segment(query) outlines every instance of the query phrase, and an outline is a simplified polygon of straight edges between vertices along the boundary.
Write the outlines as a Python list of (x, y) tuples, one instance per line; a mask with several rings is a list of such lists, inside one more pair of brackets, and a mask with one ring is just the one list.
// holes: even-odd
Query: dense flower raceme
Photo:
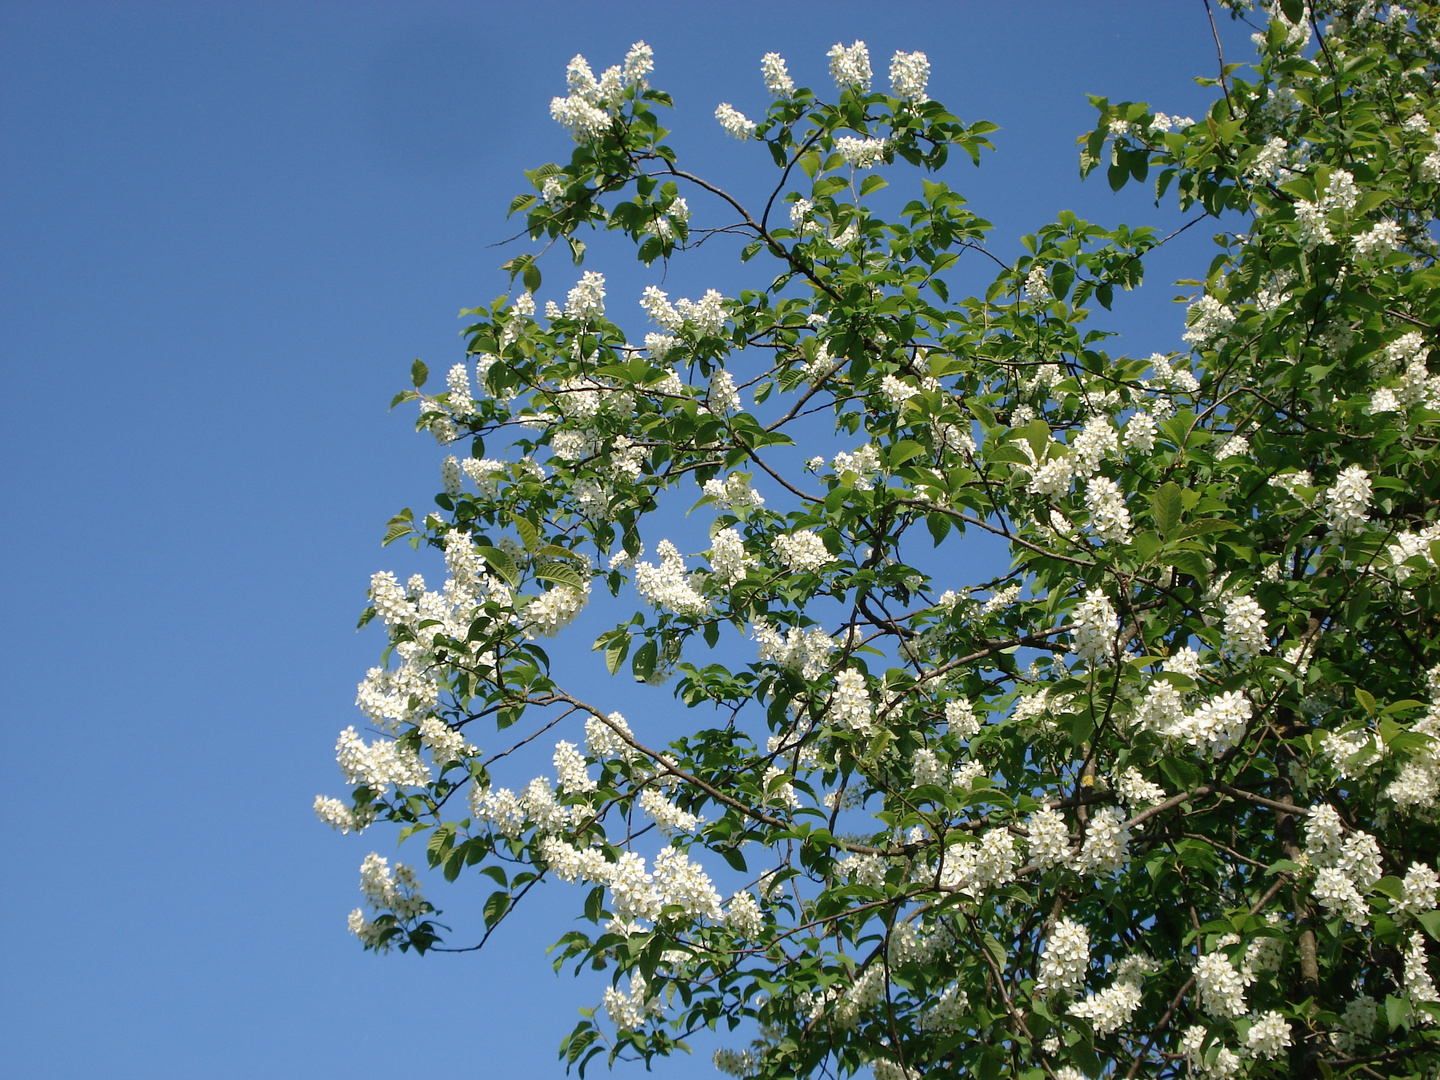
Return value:
[[(1113, 186), (1152, 176), (1165, 206), (1145, 227), (1103, 228), (1066, 213), (1007, 249), (948, 185), (947, 160), (982, 157), (992, 125), (961, 122), (929, 98), (930, 58), (898, 51), (879, 85), (862, 41), (794, 61), (767, 52), (716, 113), (735, 153), (775, 157), (777, 188), (725, 197), (673, 161), (648, 46), (598, 75), (577, 56), (551, 112), (577, 141), (569, 163), (540, 166), (514, 205), (534, 239), (584, 261), (586, 225), (623, 232), (644, 262), (697, 257), (744, 233), (743, 267), (774, 263), (734, 292), (673, 299), (658, 283), (627, 299), (594, 267), (571, 272), (516, 254), (511, 297), (470, 312), (469, 352), (432, 388), (424, 363), (411, 370), (420, 428), (438, 441), (435, 509), (397, 514), (385, 536), (431, 554), (438, 585), (377, 572), (364, 618), (384, 628), (387, 660), (367, 673), (335, 752), (348, 797), (318, 796), (316, 816), (342, 833), (401, 827), (438, 876), (488, 882), (488, 901), (437, 920), (415, 870), (371, 855), (351, 928), (367, 948), (427, 950), (455, 934), (484, 938), (542, 882), (574, 887), (580, 922), (560, 930), (559, 961), (610, 977), (564, 1046), (569, 1062), (664, 1056), (698, 1028), (740, 1025), (715, 1064), (732, 1075), (1018, 1076), (1428, 1076), (1439, 1067), (1437, 807), (1440, 803), (1440, 499), (1434, 221), (1440, 183), (1434, 11), (1355, 4), (1247, 8), (1260, 31), (1253, 66), (1229, 72), (1200, 121), (1101, 98), (1080, 169), (1107, 168)], [(1122, 313), (1155, 244), (1210, 215), (1222, 242), (1167, 352), (1133, 357), (1083, 324), (1095, 303)], [(603, 667), (650, 687), (629, 721), (574, 674)], [(880, 179), (907, 192), (892, 222), (869, 200)], [(1006, 265), (976, 290), (979, 246)]]

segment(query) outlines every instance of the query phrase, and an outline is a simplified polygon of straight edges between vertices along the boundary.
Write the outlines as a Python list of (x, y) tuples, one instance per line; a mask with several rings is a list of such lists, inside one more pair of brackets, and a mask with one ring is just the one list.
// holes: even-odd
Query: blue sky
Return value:
[[(1177, 221), (1175, 212), (1076, 178), (1074, 138), (1092, 123), (1087, 91), (1199, 116), (1210, 97), (1189, 79), (1215, 73), (1214, 47), (1200, 2), (1093, 3), (371, 4), (0, 3), (0, 356), (3, 360), (4, 749), (0, 756), (0, 810), (5, 814), (0, 1059), (7, 1075), (29, 1077), (269, 1077), (562, 1075), (554, 1048), (600, 984), (551, 974), (542, 949), (567, 928), (579, 896), (548, 888), (479, 956), (364, 955), (344, 928), (366, 851), (394, 855), (393, 833), (339, 838), (310, 815), (315, 793), (341, 793), (333, 740), (356, 716), (353, 687), (382, 648), (378, 632), (352, 633), (372, 571), (411, 564), (378, 543), (389, 515), (434, 495), (440, 451), (385, 407), (417, 355), (439, 373), (462, 356), (456, 312), (504, 292), (504, 208), (524, 184), (520, 169), (569, 156), (569, 141), (546, 113), (577, 50), (603, 68), (641, 38), (657, 50), (655, 84), (675, 94), (674, 143), (697, 170), (745, 193), (767, 176), (764, 149), (724, 139), (710, 114), (720, 99), (762, 113), (759, 55), (780, 50), (800, 82), (825, 85), (824, 52), (834, 41), (868, 40), (879, 70), (895, 48), (926, 50), (934, 71), (930, 91), (966, 120), (991, 119), (1003, 127), (982, 169), (955, 162), (948, 178), (996, 228), (991, 249), (1010, 262), (1018, 238), (1066, 207), (1101, 221)], [(1132, 354), (1177, 347), (1183, 316), (1170, 281), (1203, 275), (1210, 239), (1197, 230), (1151, 264), (1151, 284), (1112, 319)], [(607, 272), (617, 312), (657, 276), (601, 240), (587, 267)], [(650, 717), (674, 710), (664, 692), (601, 685), (599, 660), (580, 651), (576, 676)], [(691, 295), (744, 280), (730, 263), (701, 260), (672, 267), (666, 287)], [(473, 927), (484, 889), (440, 884), (432, 895), (458, 926)], [(663, 1077), (713, 1076), (708, 1044), (658, 1070)], [(561, 297), (578, 272), (557, 259), (541, 296)], [(1221, 26), (1232, 58), (1243, 54), (1249, 29)], [(698, 222), (714, 209), (692, 196)]]

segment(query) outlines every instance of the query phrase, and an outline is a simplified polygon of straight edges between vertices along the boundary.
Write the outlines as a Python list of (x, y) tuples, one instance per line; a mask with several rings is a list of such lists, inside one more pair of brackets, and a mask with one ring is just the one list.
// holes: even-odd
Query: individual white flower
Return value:
[(1323, 511), (1330, 528), (1340, 535), (1357, 533), (1366, 527), (1372, 494), (1372, 484), (1367, 471), (1359, 465), (1351, 465), (1341, 472), (1332, 486), (1323, 495)]
[(1041, 954), (1036, 992), (1046, 994), (1061, 991), (1072, 991), (1083, 988), (1089, 967), (1090, 953), (1089, 934), (1085, 927), (1066, 916), (1058, 921), (1048, 937)]
[(794, 84), (788, 72), (785, 61), (778, 53), (771, 52), (764, 55), (761, 61), (762, 77), (767, 90), (775, 97), (788, 97), (794, 89)]
[(568, 292), (564, 314), (568, 316), (582, 319), (604, 317), (605, 281), (603, 274), (588, 270), (582, 276), (582, 280)]
[(753, 136), (756, 125), (728, 103), (722, 103), (715, 109), (715, 116), (727, 134), (742, 141), (747, 140)]
[(890, 83), (894, 96), (917, 102), (927, 101), (926, 90), (931, 67), (925, 53), (897, 51), (892, 58), (889, 70)]
[(1291, 1026), (1278, 1011), (1269, 1011), (1252, 1019), (1250, 1030), (1246, 1036), (1246, 1049), (1250, 1056), (1271, 1059), (1278, 1058), (1291, 1043)]
[(837, 43), (829, 50), (830, 72), (840, 90), (850, 88), (862, 93), (869, 92), (872, 74), (868, 50), (864, 42), (857, 39), (849, 48)]
[(801, 530), (791, 534), (781, 534), (776, 536), (773, 542), (776, 555), (782, 566), (795, 573), (815, 573), (835, 559), (820, 536), (809, 530)]

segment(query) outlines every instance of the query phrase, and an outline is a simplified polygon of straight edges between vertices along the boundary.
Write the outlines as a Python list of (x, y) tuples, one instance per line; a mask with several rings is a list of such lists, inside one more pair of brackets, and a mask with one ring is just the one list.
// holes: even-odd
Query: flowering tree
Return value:
[[(566, 240), (578, 265), (587, 227), (623, 232), (647, 265), (680, 257), (715, 232), (742, 235), (741, 260), (771, 263), (740, 296), (675, 300), (653, 285), (638, 300), (655, 329), (638, 345), (608, 316), (604, 277), (593, 271), (537, 314), (540, 264), (528, 254), (506, 264), (525, 291), (471, 313), (468, 356), (433, 395), (415, 366), (419, 425), (448, 447), (436, 513), (398, 515), (386, 537), (444, 551), (444, 588), (375, 574), (365, 617), (386, 627), (388, 660), (361, 683), (359, 706), (380, 737), (343, 733), (338, 755), (352, 798), (316, 800), (319, 815), (342, 831), (395, 822), (446, 876), (488, 875), (485, 936), (543, 879), (572, 883), (590, 930), (560, 937), (558, 960), (613, 973), (603, 1004), (563, 1042), (568, 1062), (665, 1055), (702, 1027), (745, 1028), (716, 1064), (735, 1075), (915, 1077), (1432, 1076), (1440, 1062), (1440, 1000), (1428, 964), (1440, 932), (1435, 805), (1440, 794), (1440, 379), (1427, 368), (1440, 319), (1437, 7), (1280, 3), (1231, 13), (1257, 25), (1250, 79), (1222, 59), (1213, 106), (1199, 122), (1097, 98), (1098, 126), (1081, 140), (1081, 172), (1106, 167), (1112, 188), (1154, 177), (1156, 197), (1224, 230), (1187, 320), (1186, 350), (1141, 359), (1105, 349), (1085, 306), (1112, 307), (1166, 239), (1149, 227), (1107, 229), (1064, 213), (1004, 262), (983, 245), (988, 227), (937, 174), (957, 149), (978, 162), (992, 124), (964, 123), (926, 95), (926, 56), (897, 52), (882, 93), (863, 42), (830, 50), (831, 93), (797, 87), (779, 55), (760, 62), (772, 103), (758, 122), (723, 103), (714, 115), (727, 132), (773, 156), (777, 181), (751, 204), (682, 168), (666, 144), (646, 45), (597, 77), (579, 56), (551, 113), (576, 140), (569, 164), (541, 166), (513, 205), (533, 239)], [(672, 686), (685, 735), (656, 745), (603, 701), (559, 685), (540, 640), (560, 636), (594, 593), (608, 592), (621, 616), (596, 642), (611, 672)], [(351, 927), (368, 949), (449, 948), (411, 869), (370, 855)], [(1009, 571), (992, 580), (958, 580), (954, 545), (985, 532), (1009, 547)], [(696, 500), (710, 546), (688, 554), (656, 532), (661, 505)], [(508, 780), (512, 747), (554, 741), (553, 775)], [(895, 221), (867, 208), (887, 181), (908, 183), (922, 175)], [(990, 264), (993, 282), (957, 301), (946, 278)], [(687, 198), (716, 215), (702, 231)]]

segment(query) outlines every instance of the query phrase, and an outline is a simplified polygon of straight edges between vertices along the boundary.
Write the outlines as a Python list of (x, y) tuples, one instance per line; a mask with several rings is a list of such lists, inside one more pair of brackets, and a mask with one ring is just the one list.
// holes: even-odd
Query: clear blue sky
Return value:
[[(930, 92), (967, 120), (989, 118), (1004, 128), (982, 170), (957, 161), (949, 178), (997, 228), (991, 248), (1009, 262), (1019, 237), (1065, 207), (1106, 222), (1176, 219), (1076, 175), (1074, 138), (1091, 124), (1087, 91), (1199, 116), (1210, 96), (1189, 78), (1215, 73), (1214, 47), (1200, 0), (1085, 3), (388, 4), (46, 3), (0, 3), (0, 356), (3, 360), (3, 749), (0, 753), (5, 935), (0, 950), (0, 1074), (29, 1078), (561, 1076), (554, 1048), (600, 984), (551, 975), (542, 947), (563, 932), (579, 897), (556, 885), (479, 956), (364, 955), (344, 927), (367, 850), (394, 856), (394, 833), (339, 838), (311, 817), (313, 795), (343, 791), (332, 757), (336, 732), (355, 722), (354, 686), (382, 648), (378, 632), (352, 633), (370, 573), (403, 558), (378, 546), (387, 517), (434, 494), (439, 452), (385, 407), (417, 355), (441, 372), (461, 356), (456, 311), (501, 294), (505, 205), (523, 186), (520, 169), (569, 155), (569, 140), (546, 114), (574, 52), (603, 68), (642, 37), (657, 51), (656, 84), (676, 95), (675, 143), (704, 172), (751, 191), (765, 151), (723, 139), (711, 115), (718, 100), (762, 113), (759, 55), (780, 50), (799, 81), (825, 86), (824, 51), (837, 40), (867, 39), (880, 71), (895, 48), (926, 50), (934, 70)], [(1169, 281), (1203, 275), (1209, 236), (1187, 236), (1116, 319), (1132, 353), (1177, 347), (1183, 318)], [(593, 267), (609, 273), (617, 311), (654, 279), (598, 244)], [(457, 925), (474, 927), (481, 886), (440, 884), (431, 892)], [(668, 283), (681, 292), (740, 281), (730, 266), (676, 266)], [(667, 1077), (714, 1076), (707, 1045), (658, 1071)], [(561, 296), (576, 272), (556, 261), (541, 296)], [(1229, 51), (1244, 53), (1249, 29), (1222, 26)], [(713, 209), (692, 196), (699, 221)]]

